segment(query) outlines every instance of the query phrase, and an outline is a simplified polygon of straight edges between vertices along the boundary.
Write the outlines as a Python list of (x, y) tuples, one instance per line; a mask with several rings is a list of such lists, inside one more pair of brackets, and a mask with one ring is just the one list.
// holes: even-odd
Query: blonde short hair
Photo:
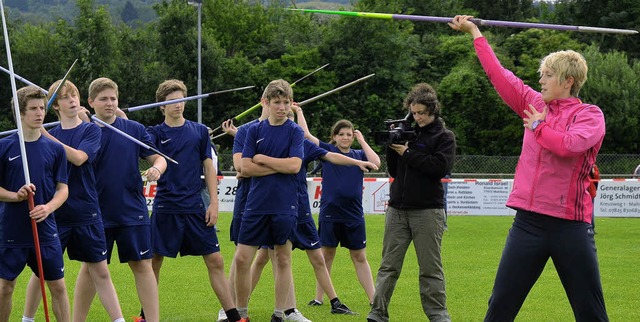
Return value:
[(282, 79), (278, 79), (270, 82), (264, 90), (262, 97), (268, 101), (274, 98), (279, 97), (283, 97), (287, 98), (291, 100), (293, 99), (293, 91), (291, 85), (286, 81)]
[(580, 90), (586, 81), (588, 69), (586, 61), (582, 55), (572, 50), (568, 50), (564, 51), (559, 51), (551, 53), (542, 59), (539, 71), (540, 73), (543, 67), (553, 71), (557, 76), (559, 82), (566, 80), (570, 77), (573, 77), (574, 82), (571, 88), (570, 93), (572, 96), (577, 97)]

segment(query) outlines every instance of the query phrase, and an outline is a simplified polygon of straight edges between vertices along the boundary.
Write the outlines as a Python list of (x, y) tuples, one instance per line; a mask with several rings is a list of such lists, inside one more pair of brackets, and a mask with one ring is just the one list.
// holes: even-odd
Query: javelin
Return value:
[(215, 95), (225, 93), (242, 90), (254, 88), (256, 86), (246, 86), (242, 87), (212, 92), (198, 95), (190, 96), (183, 98), (176, 99), (159, 102), (142, 105), (128, 108), (124, 108), (121, 110), (131, 112), (144, 109), (161, 106), (187, 101), (198, 99), (205, 98), (211, 95)]
[(169, 161), (174, 162), (172, 163), (178, 164), (178, 162), (156, 149), (131, 136), (123, 131), (101, 120), (94, 115), (90, 117), (94, 120), (94, 121), (103, 125), (109, 128), (119, 134), (139, 145), (142, 147), (152, 151), (160, 155)]
[[(211, 95), (221, 94), (224, 93), (241, 90), (254, 88), (256, 86), (246, 86), (244, 87), (230, 89), (207, 93), (199, 95), (190, 96), (183, 98), (176, 99), (153, 103), (141, 105), (133, 107), (120, 109), (123, 111), (127, 111), (131, 112), (154, 107), (177, 103), (180, 102), (194, 100), (207, 97)], [(0, 132), (0, 136), (3, 136), (15, 133), (18, 130), (14, 129)], [(43, 127), (46, 128), (52, 127), (61, 123), (57, 121), (52, 122), (43, 124)]]
[[(375, 76), (375, 73), (373, 73), (358, 79), (326, 92), (308, 99), (298, 103), (299, 107), (315, 101), (344, 89)], [(215, 139), (223, 136), (227, 133), (225, 132), (222, 133), (212, 138), (213, 139)]]
[(17, 79), (28, 85), (31, 85), (36, 87), (40, 89), (43, 93), (48, 94), (48, 91), (39, 86), (20, 76), (12, 72), (1, 66), (0, 65), (0, 70), (1, 70), (9, 75), (12, 75), (12, 73), (16, 80)]
[[(30, 184), (31, 182), (28, 165), (26, 149), (20, 116), (20, 112), (15, 79), (16, 79), (14, 71), (6, 22), (5, 17), (3, 1), (0, 0), (0, 11), (2, 15), (2, 20), (3, 32), (9, 68), (10, 81), (12, 89), (13, 99), (13, 107), (18, 130), (19, 143), (24, 176), (25, 184)], [(47, 299), (45, 288), (45, 284), (42, 259), (37, 224), (34, 218), (30, 219), (34, 242), (34, 246), (38, 271), (41, 293), (44, 307), (45, 319), (48, 322), (50, 321), (49, 317)], [(28, 197), (28, 207), (29, 211), (33, 210), (35, 206), (33, 193), (29, 188)]]
[[(628, 35), (637, 34), (638, 30), (626, 29), (621, 29), (581, 26), (553, 24), (517, 22), (494, 20), (487, 20), (475, 18), (468, 20), (479, 26), (511, 27), (512, 28), (529, 28), (548, 29), (566, 31), (623, 34)], [(330, 14), (368, 18), (391, 20), (406, 20), (424, 22), (434, 22), (447, 23), (452, 22), (453, 18), (447, 17), (424, 16), (418, 15), (389, 14), (383, 13), (358, 12), (327, 10), (304, 9), (287, 9), (293, 11), (297, 11), (311, 13)]]
[[(260, 102), (241, 113), (237, 115), (230, 120), (234, 121), (238, 121), (239, 120), (256, 109), (261, 106)], [(318, 68), (306, 75), (292, 83), (291, 82), (291, 87), (293, 87), (299, 82), (305, 79), (319, 71), (329, 65), (329, 63), (326, 64)], [(212, 133), (220, 129), (222, 127), (220, 126), (217, 127), (211, 131)]]
[(71, 71), (75, 65), (78, 59), (75, 59), (71, 66), (66, 73), (59, 84), (54, 91), (51, 97), (47, 103), (45, 110), (45, 112), (47, 111), (55, 100), (60, 90), (64, 85)]

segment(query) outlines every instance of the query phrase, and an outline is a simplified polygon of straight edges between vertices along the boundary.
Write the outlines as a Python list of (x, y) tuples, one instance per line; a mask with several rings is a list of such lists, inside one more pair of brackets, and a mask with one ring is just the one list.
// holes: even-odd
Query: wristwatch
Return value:
[(543, 122), (545, 121), (543, 120), (537, 120), (532, 123), (532, 128), (531, 126), (532, 131), (536, 131), (534, 130)]

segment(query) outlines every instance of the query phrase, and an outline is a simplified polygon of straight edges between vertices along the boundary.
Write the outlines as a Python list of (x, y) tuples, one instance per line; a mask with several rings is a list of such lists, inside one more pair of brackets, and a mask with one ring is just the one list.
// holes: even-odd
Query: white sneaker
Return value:
[(228, 322), (228, 317), (227, 319), (226, 312), (225, 313), (224, 309), (220, 309), (218, 315), (218, 317), (217, 322)]
[(285, 316), (284, 321), (288, 321), (305, 322), (312, 322), (312, 321), (304, 317), (302, 313), (296, 309), (294, 309), (294, 312), (290, 314)]

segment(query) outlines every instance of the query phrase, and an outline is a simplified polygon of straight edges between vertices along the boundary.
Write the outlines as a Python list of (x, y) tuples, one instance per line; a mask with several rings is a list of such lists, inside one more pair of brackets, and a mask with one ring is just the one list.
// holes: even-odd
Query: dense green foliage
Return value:
[[(203, 101), (203, 121), (214, 129), (225, 119), (237, 115), (258, 102), (263, 86), (273, 79), (282, 78), (292, 81), (329, 62), (328, 68), (301, 82), (295, 88), (295, 101), (301, 101), (371, 73), (377, 74), (372, 79), (304, 107), (310, 127), (319, 138), (326, 139), (332, 124), (340, 118), (348, 118), (372, 141), (373, 132), (382, 128), (384, 120), (403, 118), (402, 100), (412, 85), (418, 82), (429, 82), (438, 90), (443, 106), (443, 118), (458, 137), (458, 154), (517, 155), (520, 149), (522, 132), (521, 120), (502, 103), (485, 76), (474, 53), (470, 36), (452, 31), (446, 24), (422, 23), (304, 14), (284, 10), (291, 4), (287, 1), (218, 0), (204, 2), (202, 9), (202, 92), (252, 85), (257, 89), (211, 97)], [(195, 94), (197, 82), (197, 11), (183, 0), (165, 0), (153, 6), (157, 19), (147, 23), (125, 24), (108, 11), (117, 3), (125, 7), (126, 1), (111, 2), (105, 7), (97, 0), (77, 0), (75, 19), (33, 24), (14, 20), (8, 25), (15, 73), (45, 88), (63, 75), (75, 58), (80, 59), (70, 77), (85, 97), (90, 80), (103, 76), (113, 78), (120, 86), (120, 107), (127, 107), (152, 102), (157, 84), (168, 78), (184, 79), (191, 95)], [(532, 87), (538, 88), (538, 63), (550, 51), (572, 49), (583, 52), (590, 66), (589, 79), (581, 93), (583, 101), (600, 105), (608, 121), (608, 130), (602, 153), (638, 153), (640, 137), (637, 112), (640, 101), (640, 50), (638, 36), (617, 36), (528, 29), (482, 28), (502, 63)], [(514, 1), (410, 0), (393, 1), (362, 0), (348, 2), (357, 11), (447, 16), (464, 13), (500, 20), (532, 21), (640, 29), (640, 3), (628, 0), (622, 8), (613, 1), (564, 0), (553, 3), (533, 3), (527, 0)], [(10, 88), (7, 75), (2, 74), (0, 92), (0, 131), (13, 127), (9, 112)], [(129, 113), (129, 117), (148, 125), (160, 122), (162, 117), (156, 109)], [(187, 118), (197, 119), (195, 101), (187, 104)], [(126, 14), (131, 20), (149, 14), (139, 10)], [(223, 138), (218, 141), (223, 151), (230, 147), (231, 139)], [(0, 56), (1, 65), (7, 67), (3, 41)], [(257, 116), (257, 112), (239, 121), (243, 123)]]

